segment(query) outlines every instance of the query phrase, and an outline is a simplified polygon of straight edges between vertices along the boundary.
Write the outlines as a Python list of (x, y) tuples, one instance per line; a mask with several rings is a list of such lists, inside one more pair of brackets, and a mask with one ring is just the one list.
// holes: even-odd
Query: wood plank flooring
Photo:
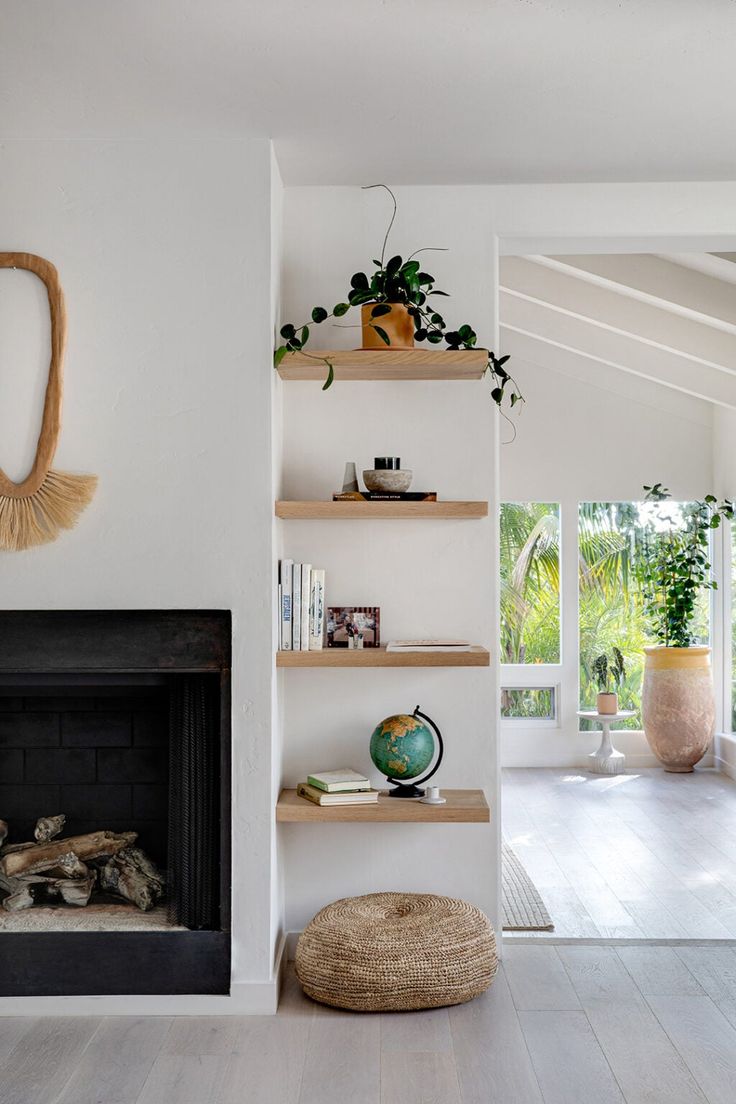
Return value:
[[(599, 776), (572, 769), (506, 769), (503, 773), (503, 831), (535, 883), (556, 925), (553, 933), (533, 933), (536, 939), (736, 940), (736, 782), (707, 768), (688, 775), (667, 774), (659, 768), (648, 768), (613, 777)], [(529, 938), (523, 933), (508, 933), (508, 939)]]
[(736, 1082), (736, 947), (727, 944), (736, 939), (736, 784), (710, 771), (675, 777), (648, 770), (612, 778), (562, 771), (505, 771), (504, 830), (544, 896), (558, 926), (551, 939), (698, 940), (700, 945), (556, 945), (540, 936), (534, 945), (505, 939), (503, 966), (489, 992), (467, 1005), (412, 1014), (355, 1015), (319, 1006), (304, 997), (291, 969), (287, 971), (279, 1014), (274, 1017), (0, 1018), (0, 1104), (344, 1104), (591, 1104), (732, 1104)]
[(289, 968), (279, 1013), (276, 1017), (0, 1019), (0, 1104), (318, 1104), (490, 1104), (733, 1104), (736, 1077), (736, 950), (729, 947), (512, 946), (490, 991), (468, 1005), (411, 1014), (361, 1015), (323, 1008), (304, 997)]

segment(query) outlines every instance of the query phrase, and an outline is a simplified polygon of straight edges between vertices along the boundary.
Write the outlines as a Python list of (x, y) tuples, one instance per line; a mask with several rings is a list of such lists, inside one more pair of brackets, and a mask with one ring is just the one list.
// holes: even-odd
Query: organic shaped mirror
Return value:
[(0, 268), (20, 268), (34, 273), (44, 284), (47, 290), (51, 325), (51, 353), (41, 426), (33, 464), (25, 479), (17, 483), (10, 479), (0, 467), (0, 550), (17, 551), (55, 540), (61, 529), (71, 529), (94, 495), (98, 477), (56, 471), (51, 468), (61, 429), (62, 373), (66, 336), (66, 314), (63, 294), (56, 268), (48, 261), (32, 253), (0, 253)]

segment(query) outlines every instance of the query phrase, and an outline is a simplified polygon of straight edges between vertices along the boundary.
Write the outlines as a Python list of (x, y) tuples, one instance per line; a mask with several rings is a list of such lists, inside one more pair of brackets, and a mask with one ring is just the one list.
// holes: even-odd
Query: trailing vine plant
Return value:
[[(310, 337), (310, 324), (318, 325), (332, 318), (341, 319), (351, 308), (373, 303), (370, 325), (385, 344), (390, 347), (390, 338), (378, 320), (391, 312), (391, 304), (405, 305), (414, 323), (414, 340), (435, 345), (444, 343), (449, 350), (470, 349), (476, 346), (477, 334), (467, 322), (454, 329), (450, 329), (443, 316), (430, 300), (434, 297), (447, 297), (449, 293), (437, 288), (435, 276), (424, 270), (416, 258), (419, 253), (438, 249), (434, 247), (419, 248), (405, 260), (398, 255), (386, 259), (388, 241), (397, 213), (397, 202), (393, 192), (384, 183), (366, 188), (384, 188), (392, 198), (393, 210), (383, 242), (380, 259), (373, 259), (373, 273), (357, 272), (352, 277), (346, 299), (335, 304), (331, 311), (319, 306), (312, 308), (310, 321), (297, 325), (286, 322), (279, 331), (284, 343), (275, 349), (274, 360), (276, 368), (288, 353), (304, 351)], [(491, 397), (503, 414), (504, 399), (507, 395), (510, 409), (523, 404), (525, 400), (518, 385), (506, 367), (510, 356), (497, 357), (489, 351), (486, 371), (492, 382)], [(334, 369), (329, 357), (313, 357), (325, 364), (328, 372), (322, 390), (328, 389), (334, 381)]]
[[(677, 526), (675, 518), (665, 518), (668, 528), (649, 537), (635, 569), (643, 590), (645, 609), (657, 640), (664, 646), (686, 648), (694, 643), (693, 623), (697, 598), (700, 591), (717, 589), (717, 583), (710, 577), (709, 544), (710, 532), (719, 528), (723, 519), (730, 520), (734, 518), (734, 505), (728, 498), (719, 503), (713, 494), (686, 507), (685, 528)], [(647, 501), (662, 502), (671, 498), (670, 491), (659, 483), (645, 487)]]

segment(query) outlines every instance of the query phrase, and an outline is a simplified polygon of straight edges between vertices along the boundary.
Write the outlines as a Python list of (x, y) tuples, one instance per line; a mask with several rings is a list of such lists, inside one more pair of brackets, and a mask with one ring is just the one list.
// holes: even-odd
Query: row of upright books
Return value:
[(280, 616), (280, 646), (282, 650), (310, 651), (322, 649), (325, 623), (325, 569), (315, 568), (310, 564), (296, 563), (290, 559), (282, 559), (279, 568), (278, 597), (278, 608)]

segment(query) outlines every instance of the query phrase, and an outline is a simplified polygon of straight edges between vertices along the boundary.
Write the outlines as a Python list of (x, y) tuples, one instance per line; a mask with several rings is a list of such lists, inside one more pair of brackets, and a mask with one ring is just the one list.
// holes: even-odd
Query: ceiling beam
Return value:
[(647, 342), (587, 319), (502, 290), (500, 308), (501, 329), (507, 334), (518, 334), (533, 338), (555, 349), (586, 357), (592, 363), (599, 363), (644, 378), (680, 392), (731, 409), (736, 409), (736, 374), (695, 361), (690, 357), (652, 342)]

